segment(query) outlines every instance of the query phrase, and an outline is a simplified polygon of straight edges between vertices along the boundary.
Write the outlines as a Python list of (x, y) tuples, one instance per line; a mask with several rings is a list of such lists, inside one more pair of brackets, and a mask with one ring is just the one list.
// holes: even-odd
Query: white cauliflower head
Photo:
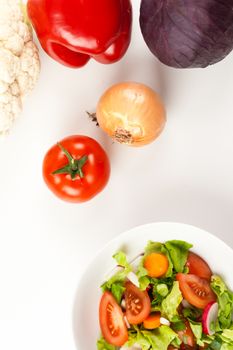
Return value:
[(14, 121), (20, 113), (22, 109), (22, 102), (24, 98), (34, 87), (38, 79), (40, 71), (40, 63), (38, 50), (33, 41), (31, 28), (27, 23), (25, 18), (22, 4), (20, 0), (0, 0), (0, 136), (8, 133)]

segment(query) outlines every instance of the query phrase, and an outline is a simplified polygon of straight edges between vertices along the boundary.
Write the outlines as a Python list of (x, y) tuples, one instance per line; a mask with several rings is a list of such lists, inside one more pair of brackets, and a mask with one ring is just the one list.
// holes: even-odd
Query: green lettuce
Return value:
[(166, 278), (162, 278), (158, 279), (154, 278), (151, 278), (150, 283), (150, 284), (152, 287), (152, 293), (154, 298), (151, 303), (152, 311), (160, 311), (161, 313), (161, 305), (163, 300), (167, 297), (173, 286), (174, 280), (174, 278), (172, 277), (168, 277)]
[(180, 345), (180, 341), (178, 336), (170, 327), (166, 326), (161, 326), (153, 332), (145, 331), (142, 332), (145, 337), (151, 342), (152, 348), (153, 349), (167, 350), (167, 347), (173, 342)]
[(190, 319), (189, 318), (189, 323), (192, 331), (196, 339), (198, 345), (200, 346), (204, 346), (204, 342), (202, 340), (203, 333), (202, 324), (200, 322), (196, 322)]
[(169, 291), (168, 286), (164, 283), (160, 283), (156, 286), (156, 290), (159, 295), (163, 297), (166, 297), (168, 295)]
[(120, 251), (116, 253), (113, 256), (113, 257), (116, 261), (119, 266), (126, 268), (131, 268), (130, 264), (128, 263), (127, 258), (124, 252)]
[(220, 349), (221, 350), (233, 350), (233, 345), (227, 343), (223, 343)]
[(189, 249), (192, 248), (192, 245), (184, 241), (178, 240), (170, 240), (172, 241), (167, 241), (165, 244), (165, 246), (169, 253), (172, 261), (172, 263), (176, 272), (183, 272), (184, 268), (185, 265), (187, 260), (188, 254)]
[(115, 274), (107, 281), (101, 286), (103, 292), (107, 290), (111, 292), (115, 298), (118, 303), (120, 303), (122, 298), (122, 296), (125, 290), (124, 286), (125, 280), (128, 274), (132, 271), (132, 267), (128, 262), (126, 256), (123, 252), (120, 251), (113, 255), (113, 257), (116, 261), (118, 265), (122, 267), (122, 270), (119, 271)]
[(194, 321), (202, 316), (202, 312), (204, 311), (195, 307), (190, 307), (188, 308), (184, 308), (182, 311), (182, 313), (184, 317)]
[(150, 342), (143, 334), (139, 329), (139, 328), (135, 326), (133, 330), (134, 331), (129, 331), (129, 339), (127, 343), (126, 342), (126, 347), (131, 347), (136, 344), (140, 346), (142, 349), (143, 350), (148, 350), (151, 348), (151, 344)]
[(122, 299), (123, 293), (124, 295), (125, 289), (124, 284), (121, 282), (116, 282), (111, 285), (111, 292), (114, 297), (116, 300), (118, 304), (120, 304)]
[(222, 347), (222, 340), (220, 338), (211, 336), (206, 336), (204, 340), (206, 344), (209, 344), (207, 348), (209, 350), (220, 350)]
[(165, 254), (168, 260), (169, 264), (168, 269), (164, 277), (174, 277), (173, 269), (177, 272), (185, 272), (185, 264), (187, 260), (188, 252), (192, 245), (186, 242), (177, 240), (171, 240), (173, 241), (168, 241), (164, 244), (159, 242), (149, 241), (145, 248), (145, 252), (144, 256), (141, 260), (136, 273), (139, 280), (140, 288), (141, 290), (145, 290), (151, 282), (149, 277), (148, 272), (144, 267), (144, 261), (147, 256), (153, 253), (160, 253)]
[(148, 275), (148, 271), (144, 268), (143, 263), (144, 262), (144, 258), (143, 258), (140, 263), (137, 270), (136, 274), (138, 278), (139, 283), (139, 287), (142, 291), (146, 290), (150, 283), (150, 277)]
[(221, 330), (225, 329), (230, 328), (230, 327), (232, 323), (233, 303), (233, 294), (227, 287), (223, 280), (219, 276), (215, 275), (211, 277), (211, 287), (217, 296), (218, 300), (219, 308), (218, 316), (218, 320), (216, 328), (217, 330)]
[(220, 339), (224, 342), (222, 343), (225, 343), (229, 345), (233, 346), (233, 330), (231, 329), (226, 329), (220, 334), (219, 335)]
[(224, 331), (218, 332), (211, 336), (207, 335), (209, 336), (203, 335), (202, 337), (202, 341), (207, 344), (209, 344), (207, 348), (207, 350), (233, 350), (233, 334), (232, 329), (225, 329)]
[(135, 327), (136, 332), (130, 333), (128, 343), (125, 345), (129, 346), (133, 346), (135, 343), (141, 346), (142, 350), (156, 349), (163, 350), (167, 350), (168, 346), (171, 344), (178, 347), (181, 343), (178, 336), (170, 327), (166, 326), (160, 326), (160, 327), (152, 331), (142, 330), (138, 330), (140, 329)]
[[(233, 346), (232, 342), (226, 341), (222, 339), (222, 334), (220, 334), (218, 333), (214, 338), (212, 336), (208, 336), (206, 340), (206, 338), (203, 339), (205, 343), (209, 344), (207, 348), (207, 350), (233, 350)], [(213, 340), (209, 342), (209, 338), (210, 340), (212, 337), (213, 339)]]
[(224, 341), (233, 343), (233, 329), (225, 329), (224, 331), (223, 329), (222, 335), (223, 339), (225, 339)]
[(97, 349), (100, 350), (117, 350), (117, 347), (114, 346), (109, 344), (109, 342), (108, 344), (102, 336), (97, 342)]
[(178, 310), (177, 312), (178, 307), (183, 299), (182, 294), (179, 288), (179, 282), (177, 281), (176, 280), (173, 284), (172, 290), (171, 291), (162, 302), (161, 307), (161, 311), (163, 316), (169, 319), (169, 321), (173, 322), (174, 318), (175, 318), (180, 315), (178, 315)]

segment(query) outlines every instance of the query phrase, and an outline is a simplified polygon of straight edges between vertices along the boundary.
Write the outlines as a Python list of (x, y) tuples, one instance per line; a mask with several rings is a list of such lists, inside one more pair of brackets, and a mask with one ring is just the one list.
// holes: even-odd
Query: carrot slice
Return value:
[(159, 253), (152, 253), (147, 256), (146, 257), (144, 261), (144, 266), (147, 270), (150, 277), (154, 277), (157, 278), (163, 276), (167, 271), (169, 266), (169, 262), (167, 257), (163, 254)]
[(143, 324), (145, 329), (149, 329), (150, 330), (160, 327), (161, 323), (160, 322), (160, 317), (161, 317), (160, 313), (154, 313), (150, 314), (146, 320), (144, 320)]

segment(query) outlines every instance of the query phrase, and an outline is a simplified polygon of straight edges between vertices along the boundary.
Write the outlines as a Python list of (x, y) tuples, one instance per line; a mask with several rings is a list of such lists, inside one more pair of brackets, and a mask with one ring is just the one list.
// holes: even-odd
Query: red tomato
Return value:
[(134, 325), (142, 323), (149, 316), (151, 309), (151, 304), (149, 296), (147, 292), (148, 291), (142, 291), (138, 288), (132, 283), (127, 281), (125, 285), (126, 289), (125, 293), (126, 311), (126, 316), (129, 323)]
[(179, 281), (179, 286), (184, 298), (192, 305), (198, 308), (203, 309), (204, 309), (209, 302), (214, 301), (216, 300), (216, 296), (212, 290), (211, 291), (210, 285), (208, 281), (199, 277), (195, 275), (178, 273), (175, 278)]
[(182, 342), (181, 346), (181, 350), (184, 346), (185, 349), (185, 345), (189, 345), (188, 346), (193, 348), (195, 345), (195, 340), (194, 335), (191, 329), (189, 322), (186, 319), (185, 324), (186, 328), (183, 330), (177, 332), (179, 337)]
[(189, 269), (189, 273), (192, 274), (193, 274), (205, 279), (210, 280), (211, 276), (212, 276), (212, 272), (208, 264), (198, 255), (192, 252), (189, 252), (189, 253), (186, 265)]
[(74, 135), (64, 139), (50, 149), (45, 156), (43, 163), (43, 176), (47, 185), (52, 192), (61, 199), (70, 202), (83, 202), (91, 199), (105, 187), (109, 179), (110, 173), (110, 164), (107, 155), (101, 146), (93, 139), (86, 136), (78, 136)]
[(102, 296), (100, 303), (99, 310), (99, 321), (102, 334), (105, 339), (109, 344), (120, 347), (126, 343), (128, 339), (128, 333), (126, 325), (123, 318), (123, 313), (120, 307), (115, 300), (113, 296), (110, 292), (105, 292)]

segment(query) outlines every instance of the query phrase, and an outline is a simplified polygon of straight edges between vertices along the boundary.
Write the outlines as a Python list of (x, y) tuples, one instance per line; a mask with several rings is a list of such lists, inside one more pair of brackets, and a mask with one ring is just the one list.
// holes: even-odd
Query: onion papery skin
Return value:
[(166, 121), (166, 112), (162, 101), (158, 94), (149, 87), (143, 84), (134, 82), (124, 82), (112, 86), (106, 91), (100, 99), (97, 108), (96, 115), (99, 125), (114, 141), (136, 147), (147, 145), (153, 141), (160, 135), (164, 128)]

